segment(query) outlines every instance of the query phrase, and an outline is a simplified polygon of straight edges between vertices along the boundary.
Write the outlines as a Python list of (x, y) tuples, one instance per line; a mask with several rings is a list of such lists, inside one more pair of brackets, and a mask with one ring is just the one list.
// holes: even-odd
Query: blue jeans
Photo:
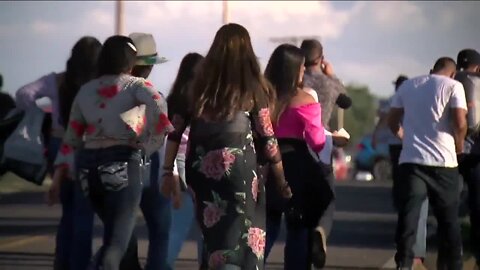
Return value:
[[(114, 146), (101, 149), (84, 149), (79, 151), (76, 161), (79, 179), (92, 204), (93, 208), (104, 224), (103, 244), (94, 263), (95, 268), (105, 270), (118, 270), (121, 262), (129, 246), (131, 247), (133, 242), (132, 237), (136, 221), (136, 209), (140, 202), (142, 191), (142, 183), (140, 167), (141, 155), (140, 151), (127, 146)], [(125, 260), (129, 262), (133, 262), (133, 260)]]
[[(194, 206), (192, 198), (190, 194), (186, 192), (183, 192), (182, 197), (182, 205), (180, 209), (174, 209), (170, 208), (171, 222), (171, 226), (169, 229), (169, 235), (170, 237), (168, 245), (168, 255), (167, 260), (169, 267), (168, 269), (175, 269), (175, 261), (176, 261), (182, 248), (183, 243), (187, 238), (194, 220)], [(185, 157), (180, 155), (176, 158), (178, 172), (181, 179), (185, 179)], [(203, 242), (200, 237), (197, 241), (198, 262), (201, 263), (202, 255), (201, 257)]]
[(158, 151), (151, 156), (151, 172), (149, 184), (145, 186), (144, 185), (142, 198), (140, 203), (140, 207), (144, 216), (148, 230), (149, 242), (147, 260), (145, 270), (149, 270), (168, 269), (167, 259), (169, 247), (169, 232), (171, 224), (171, 205), (170, 200), (166, 198), (160, 193), (159, 186), (159, 165), (160, 163)]
[[(182, 201), (182, 207), (179, 209), (172, 209), (172, 224), (170, 232), (170, 236), (168, 258), (168, 263), (173, 270), (174, 268), (175, 262), (182, 248), (183, 243), (187, 238), (191, 228), (194, 218), (194, 207), (191, 196), (184, 191)], [(201, 252), (197, 254), (201, 255)]]
[[(94, 216), (93, 211), (89, 202), (82, 192), (80, 185), (77, 181), (73, 181), (69, 179), (65, 179), (61, 184), (60, 197), (62, 208), (62, 215), (57, 229), (54, 266), (54, 270), (61, 270), (65, 269), (72, 270), (86, 270), (92, 254), (93, 220)], [(48, 154), (48, 159), (52, 165), (62, 141), (60, 138), (52, 137), (49, 143)], [(50, 167), (50, 174), (53, 174), (53, 167)]]
[[(185, 192), (183, 195), (183, 200), (182, 207), (177, 210), (172, 209), (171, 201), (163, 196), (160, 192), (159, 187), (161, 183), (161, 177), (159, 174), (159, 168), (163, 161), (162, 157), (156, 152), (151, 157), (151, 172), (149, 184), (144, 187), (140, 206), (144, 216), (148, 230), (149, 240), (149, 244), (147, 260), (145, 270), (170, 269), (174, 269), (175, 262), (181, 250), (183, 243), (186, 239), (190, 230), (194, 216), (194, 208), (192, 200), (189, 194)], [(176, 162), (181, 177), (184, 177), (184, 172), (185, 168), (184, 161), (180, 159)]]

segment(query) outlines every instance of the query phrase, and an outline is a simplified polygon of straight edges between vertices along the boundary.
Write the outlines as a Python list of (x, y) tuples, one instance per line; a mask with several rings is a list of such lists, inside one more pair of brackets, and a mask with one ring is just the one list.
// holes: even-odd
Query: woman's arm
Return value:
[(138, 102), (145, 105), (146, 122), (146, 128), (145, 133), (142, 137), (142, 142), (147, 156), (158, 150), (164, 143), (165, 137), (169, 132), (173, 131), (173, 127), (168, 118), (167, 109), (167, 105), (165, 99), (161, 93), (154, 89), (152, 84), (142, 79), (137, 82), (137, 87), (134, 88), (134, 95)]
[(300, 118), (304, 125), (304, 133), (305, 139), (307, 143), (312, 149), (316, 153), (320, 152), (323, 148), (326, 140), (325, 133), (325, 128), (323, 127), (321, 115), (321, 108), (319, 103), (309, 105), (300, 107), (296, 110)]
[(292, 194), (284, 175), (283, 165), (279, 148), (277, 140), (274, 135), (273, 128), (270, 116), (270, 112), (268, 108), (260, 108), (262, 109), (252, 111), (252, 119), (256, 132), (258, 136), (257, 141), (260, 145), (263, 152), (263, 156), (268, 160), (270, 164), (271, 172), (275, 180), (276, 185), (277, 189), (281, 195), (285, 198), (290, 198)]
[(188, 126), (190, 117), (185, 115), (183, 116), (179, 114), (174, 113), (172, 117), (172, 122), (175, 130), (168, 135), (167, 142), (165, 149), (165, 153), (163, 165), (163, 183), (161, 189), (162, 194), (168, 198), (173, 195), (174, 203), (174, 208), (179, 208), (181, 203), (181, 193), (180, 182), (179, 178), (175, 176), (173, 172), (175, 167), (175, 161), (177, 156), (180, 143), (182, 139), (182, 136), (187, 126)]
[(57, 168), (59, 168), (66, 173), (71, 169), (73, 163), (74, 157), (74, 150), (80, 148), (83, 144), (83, 136), (87, 127), (87, 124), (85, 119), (78, 104), (77, 98), (75, 98), (74, 102), (73, 102), (68, 124), (67, 129), (63, 138), (63, 141), (56, 158), (54, 165)]
[(36, 100), (45, 97), (50, 97), (52, 89), (49, 88), (53, 87), (51, 81), (55, 78), (54, 74), (49, 74), (51, 75), (46, 75), (37, 80), (26, 85), (17, 90), (15, 94), (16, 103), (17, 107), (24, 110), (30, 108), (28, 107), (36, 106)]
[(83, 136), (87, 125), (76, 99), (75, 99), (72, 105), (72, 109), (70, 114), (69, 123), (61, 145), (54, 163), (55, 170), (52, 179), (52, 184), (47, 194), (47, 204), (52, 205), (58, 202), (61, 183), (65, 179), (72, 174), (74, 163), (74, 150), (80, 148), (83, 144)]

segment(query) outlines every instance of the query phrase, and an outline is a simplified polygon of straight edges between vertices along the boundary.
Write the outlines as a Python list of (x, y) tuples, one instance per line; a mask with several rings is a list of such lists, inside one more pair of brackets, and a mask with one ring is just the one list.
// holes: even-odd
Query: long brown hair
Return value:
[(295, 46), (287, 44), (282, 44), (275, 49), (270, 58), (265, 71), (265, 77), (271, 83), (275, 90), (276, 100), (275, 107), (272, 113), (272, 121), (277, 124), (280, 116), (301, 87), (300, 69), (304, 63), (304, 55), (301, 50), (301, 49)]
[(98, 57), (102, 48), (102, 44), (95, 38), (90, 36), (85, 36), (78, 40), (71, 51), (71, 55), (67, 62), (66, 66), (65, 79), (58, 89), (59, 99), (60, 122), (62, 126), (66, 127), (68, 123), (71, 108), (73, 101), (81, 86), (95, 77), (97, 70), (97, 63)]
[(210, 120), (226, 120), (231, 118), (235, 112), (244, 110), (249, 111), (256, 105), (268, 103), (268, 84), (261, 73), (259, 65), (251, 44), (249, 33), (244, 27), (238, 24), (231, 23), (223, 26), (217, 31), (216, 35), (207, 55), (201, 66), (192, 86), (192, 92), (191, 103), (193, 100), (193, 110), (192, 115), (195, 117), (207, 116)]
[(203, 61), (204, 57), (197, 53), (188, 53), (182, 60), (175, 80), (167, 98), (168, 112), (170, 120), (172, 120), (173, 115), (176, 114), (184, 115), (187, 111), (188, 99), (190, 87), (195, 75), (195, 70), (201, 61)]

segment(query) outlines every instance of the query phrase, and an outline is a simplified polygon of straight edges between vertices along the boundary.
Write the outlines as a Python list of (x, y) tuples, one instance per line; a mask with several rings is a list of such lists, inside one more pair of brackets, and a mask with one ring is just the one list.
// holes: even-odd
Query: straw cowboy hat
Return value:
[(152, 35), (147, 33), (141, 33), (135, 32), (137, 33), (132, 33), (128, 36), (132, 39), (137, 50), (137, 58), (136, 65), (151, 65), (164, 63), (169, 61), (164, 57), (159, 56), (156, 49), (156, 44), (154, 39)]

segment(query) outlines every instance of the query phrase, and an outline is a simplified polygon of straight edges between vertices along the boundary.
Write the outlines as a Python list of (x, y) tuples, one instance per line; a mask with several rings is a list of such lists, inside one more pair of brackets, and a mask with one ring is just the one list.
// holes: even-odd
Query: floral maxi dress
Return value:
[(265, 226), (265, 181), (257, 171), (257, 155), (252, 137), (256, 136), (257, 149), (263, 149), (263, 154), (270, 162), (274, 163), (281, 160), (277, 142), (274, 136), (269, 110), (265, 108), (251, 112), (238, 112), (232, 120), (226, 121), (209, 122), (202, 119), (194, 119), (190, 122), (175, 114), (172, 121), (176, 127), (176, 132), (171, 137), (174, 141), (177, 133), (181, 133), (185, 126), (190, 124), (189, 146), (187, 151), (186, 170), (186, 181), (193, 191), (196, 205), (196, 217), (204, 238), (204, 245), (208, 253), (208, 269), (222, 269), (226, 265), (232, 265), (247, 270), (264, 269), (264, 252), (266, 235)]

